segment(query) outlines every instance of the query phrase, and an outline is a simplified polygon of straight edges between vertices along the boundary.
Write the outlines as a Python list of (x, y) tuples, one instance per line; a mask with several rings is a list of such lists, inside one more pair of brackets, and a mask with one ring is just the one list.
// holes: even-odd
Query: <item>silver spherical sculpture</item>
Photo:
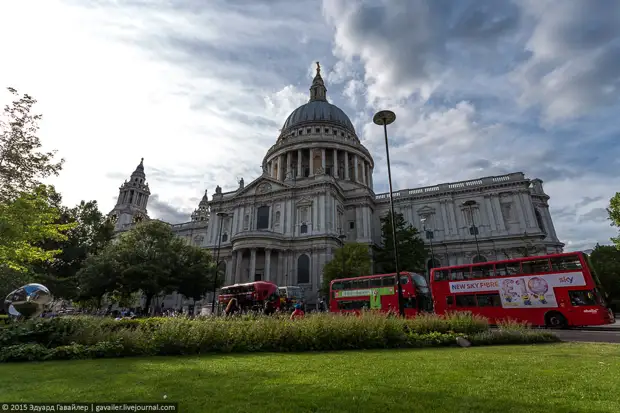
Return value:
[(39, 316), (52, 301), (52, 296), (48, 288), (43, 285), (35, 283), (31, 283), (21, 287), (8, 294), (4, 303), (5, 308), (9, 315), (17, 317), (31, 318)]

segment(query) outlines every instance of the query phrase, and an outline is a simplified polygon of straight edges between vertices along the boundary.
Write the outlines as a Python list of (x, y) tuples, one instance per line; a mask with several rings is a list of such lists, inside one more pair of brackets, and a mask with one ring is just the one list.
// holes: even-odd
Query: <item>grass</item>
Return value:
[(121, 402), (158, 401), (179, 402), (180, 412), (295, 412), (459, 412), (589, 412), (620, 412), (620, 379), (620, 346), (604, 344), (572, 344), (429, 349), (417, 350), (386, 350), (291, 354), (271, 353), (258, 354), (138, 358), (20, 363), (0, 365), (0, 399), (4, 401), (40, 402), (79, 401)]

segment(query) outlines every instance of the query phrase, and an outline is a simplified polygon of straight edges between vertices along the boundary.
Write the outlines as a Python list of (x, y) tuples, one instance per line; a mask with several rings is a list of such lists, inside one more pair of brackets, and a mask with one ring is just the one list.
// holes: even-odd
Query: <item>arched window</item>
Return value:
[(222, 240), (220, 241), (224, 242), (227, 242), (228, 238), (228, 237), (227, 233), (223, 233), (225, 234), (222, 234)]
[(310, 260), (308, 256), (304, 254), (304, 255), (299, 256), (298, 261), (297, 275), (297, 280), (299, 284), (306, 284), (310, 282)]
[(441, 266), (441, 263), (436, 259), (429, 259), (427, 263), (427, 268), (429, 273), (432, 268), (437, 268)]
[(308, 228), (307, 224), (302, 224), (300, 227), (300, 233), (303, 234), (307, 233), (308, 229)]
[(478, 263), (487, 262), (487, 258), (481, 255), (477, 255), (473, 257), (472, 263)]
[(542, 216), (538, 209), (535, 209), (535, 215), (537, 222), (538, 226), (543, 233), (545, 234), (547, 233), (544, 224), (544, 220), (543, 222)]
[(280, 211), (277, 211), (275, 215), (275, 224), (278, 225), (280, 224), (280, 219), (281, 215)]
[(262, 206), (257, 209), (257, 229), (268, 229), (269, 227), (269, 206)]

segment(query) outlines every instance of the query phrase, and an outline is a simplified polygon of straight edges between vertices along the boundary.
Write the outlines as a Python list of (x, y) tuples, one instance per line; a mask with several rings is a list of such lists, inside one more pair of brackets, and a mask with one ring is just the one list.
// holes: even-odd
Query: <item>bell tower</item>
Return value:
[(115, 207), (108, 215), (113, 221), (115, 225), (115, 231), (121, 231), (128, 228), (131, 225), (149, 219), (146, 207), (150, 193), (149, 187), (146, 181), (143, 162), (144, 158), (142, 158), (139, 164), (131, 175), (129, 180), (126, 180), (119, 189), (119, 195)]

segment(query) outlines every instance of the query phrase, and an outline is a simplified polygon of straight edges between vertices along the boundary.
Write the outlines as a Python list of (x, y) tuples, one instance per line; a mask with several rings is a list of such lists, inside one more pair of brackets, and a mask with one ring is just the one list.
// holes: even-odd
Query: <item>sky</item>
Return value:
[(0, 102), (8, 103), (4, 88), (11, 86), (38, 99), (36, 110), (44, 115), (39, 135), (46, 149), (55, 149), (66, 162), (60, 176), (53, 181), (68, 206), (95, 198), (105, 213), (112, 209), (122, 183), (143, 158), (151, 193), (149, 215), (175, 223), (187, 221), (206, 189), (211, 196), (218, 184), (226, 191), (235, 189), (240, 178), (248, 183), (260, 175), (262, 159), (291, 110), (306, 102), (316, 60), (320, 61), (330, 100), (348, 114), (375, 161), (375, 193), (388, 191), (382, 130), (371, 122), (373, 113), (387, 108), (396, 112), (397, 121), (389, 127), (394, 189), (405, 189), (520, 171), (543, 182), (558, 235), (568, 250), (592, 248), (596, 243), (607, 244), (617, 229), (610, 227), (605, 208), (620, 186), (620, 99), (620, 8), (615, 0), (358, 0), (4, 0), (0, 2), (0, 35), (3, 59), (0, 68)]

